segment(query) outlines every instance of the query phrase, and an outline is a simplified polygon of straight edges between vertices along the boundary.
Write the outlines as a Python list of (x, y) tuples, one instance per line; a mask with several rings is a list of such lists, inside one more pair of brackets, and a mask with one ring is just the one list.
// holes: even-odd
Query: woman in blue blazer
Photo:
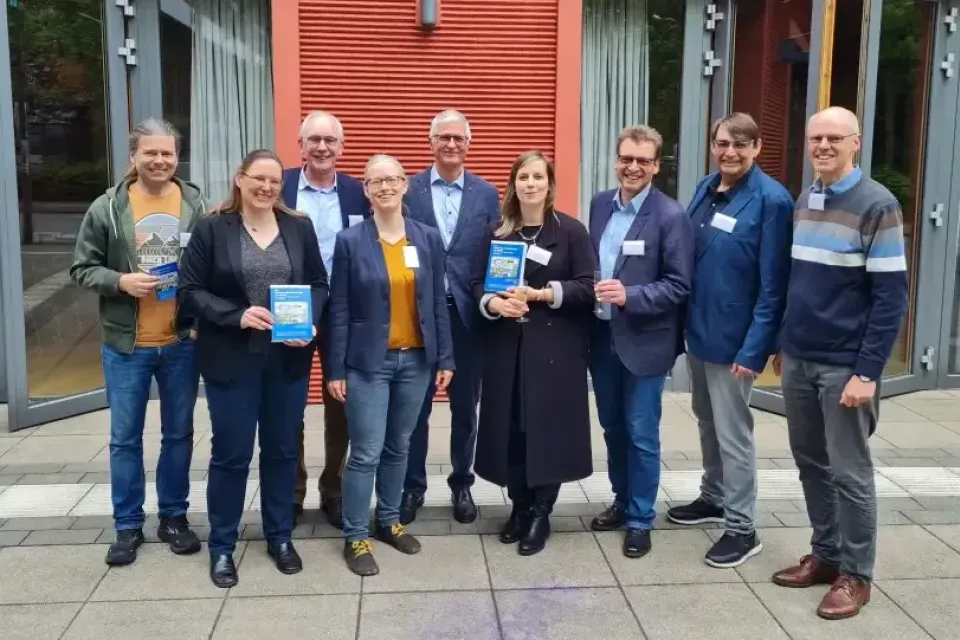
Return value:
[(409, 555), (420, 551), (420, 543), (398, 522), (409, 444), (432, 375), (438, 389), (445, 389), (453, 376), (454, 364), (444, 281), (444, 251), (438, 230), (405, 217), (402, 202), (408, 185), (401, 163), (389, 156), (373, 156), (366, 166), (364, 187), (373, 209), (373, 217), (338, 234), (335, 245), (329, 308), (329, 340), (328, 387), (332, 396), (346, 405), (350, 450), (343, 477), (344, 557), (350, 570), (359, 575), (373, 575), (379, 572), (369, 540), (369, 503), (375, 485), (377, 492), (375, 537)]

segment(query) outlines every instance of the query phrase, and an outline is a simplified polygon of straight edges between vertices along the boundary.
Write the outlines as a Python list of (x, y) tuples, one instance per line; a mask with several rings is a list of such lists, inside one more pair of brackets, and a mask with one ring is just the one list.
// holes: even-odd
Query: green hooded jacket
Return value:
[[(134, 217), (127, 192), (134, 179), (126, 178), (92, 203), (84, 216), (78, 235), (70, 276), (78, 286), (94, 291), (99, 295), (99, 313), (103, 343), (123, 353), (132, 353), (137, 340), (137, 299), (119, 290), (120, 275), (135, 272), (138, 259), (136, 251)], [(191, 233), (201, 217), (206, 214), (207, 208), (200, 189), (194, 184), (174, 178), (181, 191), (180, 233)], [(194, 320), (181, 309), (178, 296), (176, 320), (178, 340), (187, 339)]]

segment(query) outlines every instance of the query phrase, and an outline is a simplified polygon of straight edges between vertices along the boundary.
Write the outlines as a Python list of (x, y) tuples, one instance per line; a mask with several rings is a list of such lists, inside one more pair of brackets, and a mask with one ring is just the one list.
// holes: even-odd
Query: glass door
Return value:
[(4, 121), (2, 160), (3, 205), (8, 211), (2, 229), (3, 337), (9, 407), (9, 428), (14, 429), (106, 407), (100, 356), (101, 344), (97, 296), (73, 285), (69, 272), (79, 227), (87, 207), (111, 185), (116, 168), (113, 153), (111, 130), (120, 130), (116, 143), (123, 147), (127, 129), (125, 99), (122, 111), (115, 111), (108, 88), (119, 76), (121, 87), (111, 87), (125, 94), (125, 77), (110, 67), (121, 64), (118, 53), (108, 57), (106, 22), (112, 17), (123, 18), (115, 3), (103, 0), (21, 0), (16, 3), (4, 3), (0, 63), (0, 120)]

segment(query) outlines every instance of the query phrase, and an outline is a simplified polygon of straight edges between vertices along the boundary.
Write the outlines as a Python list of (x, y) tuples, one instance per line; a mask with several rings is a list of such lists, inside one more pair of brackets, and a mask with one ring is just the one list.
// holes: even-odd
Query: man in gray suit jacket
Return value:
[[(475, 479), (472, 470), (475, 453), (477, 429), (477, 406), (480, 390), (479, 360), (471, 330), (477, 311), (470, 289), (470, 273), (489, 228), (500, 219), (499, 194), (493, 185), (465, 169), (464, 165), (471, 138), (469, 123), (463, 114), (452, 109), (438, 113), (431, 124), (430, 139), (435, 162), (431, 167), (412, 178), (404, 200), (410, 218), (439, 229), (445, 251), (445, 285), (453, 342), (456, 371), (449, 389), (450, 410), (452, 415), (450, 448), (452, 471), (448, 478), (455, 519), (463, 523), (472, 522), (477, 516), (477, 509), (470, 492)], [(429, 425), (435, 388), (431, 386), (428, 390), (417, 427), (411, 439), (400, 519), (404, 525), (412, 522), (423, 503), (427, 486), (426, 465)]]

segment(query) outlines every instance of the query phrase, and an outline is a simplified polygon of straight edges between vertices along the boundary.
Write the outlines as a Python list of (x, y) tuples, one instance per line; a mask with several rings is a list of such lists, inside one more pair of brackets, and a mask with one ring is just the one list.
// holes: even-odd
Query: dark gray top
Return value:
[[(291, 284), (292, 270), (286, 246), (280, 233), (265, 249), (261, 249), (245, 229), (241, 236), (241, 261), (247, 296), (251, 306), (259, 306), (270, 309), (270, 284)], [(270, 331), (254, 331), (252, 336), (253, 344), (265, 349), (270, 344)]]

